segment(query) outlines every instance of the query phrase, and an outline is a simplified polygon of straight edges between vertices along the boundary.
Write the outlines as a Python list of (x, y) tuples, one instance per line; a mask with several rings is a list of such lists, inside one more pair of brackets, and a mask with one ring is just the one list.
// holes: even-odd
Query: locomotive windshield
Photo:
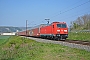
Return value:
[(60, 28), (66, 28), (67, 27), (66, 24), (57, 24), (57, 27)]

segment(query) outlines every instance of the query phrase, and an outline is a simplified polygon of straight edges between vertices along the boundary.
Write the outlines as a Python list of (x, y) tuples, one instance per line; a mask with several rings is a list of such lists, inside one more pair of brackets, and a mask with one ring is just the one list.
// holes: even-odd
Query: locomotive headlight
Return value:
[(57, 30), (57, 32), (60, 32), (60, 30)]
[(64, 32), (67, 32), (67, 30), (64, 30)]

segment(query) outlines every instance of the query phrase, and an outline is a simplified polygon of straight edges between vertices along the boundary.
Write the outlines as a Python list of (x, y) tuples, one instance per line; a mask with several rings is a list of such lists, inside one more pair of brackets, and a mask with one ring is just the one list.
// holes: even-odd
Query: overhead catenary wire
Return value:
[[(71, 8), (69, 7), (75, 5), (79, 2), (83, 0), (81, 0), (79, 1), (72, 4), (74, 5), (69, 5), (71, 6), (67, 7), (64, 9), (62, 10), (68, 9), (66, 8)], [(59, 15), (56, 13), (59, 13), (60, 15), (61, 11), (59, 11), (53, 14), (56, 15), (51, 17), (55, 17)]]
[[(80, 12), (75, 14), (75, 16), (73, 13), (73, 16), (71, 16), (64, 18), (63, 18), (59, 20), (63, 20), (74, 17), (79, 15), (83, 13), (79, 13), (82, 11), (83, 11), (85, 10), (81, 10), (77, 12)], [(90, 11), (86, 11), (86, 13), (90, 12)], [(86, 9), (88, 9), (87, 7)], [(89, 6), (89, 8), (90, 8), (90, 7)], [(84, 11), (84, 13), (85, 13), (85, 12)]]
[[(65, 8), (67, 8), (71, 7), (70, 6), (78, 4), (80, 1), (83, 1), (81, 0), (78, 1), (74, 3), (68, 7)], [(58, 12), (62, 12), (60, 11), (59, 11), (55, 13), (51, 14), (54, 15), (52, 14), (56, 15), (51, 17), (51, 18), (49, 18), (50, 20), (52, 17), (59, 16), (55, 14), (59, 13)], [(46, 22), (42, 20), (41, 22), (44, 23)]]
[(88, 1), (81, 4), (72, 8), (62, 12), (60, 10), (60, 13), (56, 15), (51, 17), (52, 18), (53, 18), (59, 15), (67, 12), (77, 8), (90, 2), (90, 0), (88, 0)]
[[(63, 11), (59, 11), (59, 13), (58, 14), (51, 17), (49, 19), (55, 18), (56, 17), (67, 12), (68, 12), (77, 8), (90, 2), (90, 0), (87, 1), (76, 6), (67, 10)], [(44, 21), (40, 21), (43, 22), (44, 24)], [(33, 23), (32, 21), (31, 25)], [(80, 1), (81, 1), (82, 0), (80, 0)], [(44, 20), (44, 19), (43, 18), (43, 20)]]

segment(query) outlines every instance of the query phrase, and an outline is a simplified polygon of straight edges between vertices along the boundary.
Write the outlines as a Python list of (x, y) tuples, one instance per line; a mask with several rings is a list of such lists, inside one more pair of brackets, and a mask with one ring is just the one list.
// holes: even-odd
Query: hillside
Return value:
[[(0, 33), (7, 32), (11, 32), (22, 31), (26, 29), (26, 27), (18, 27), (6, 26), (0, 26)], [(27, 28), (30, 29), (30, 27)]]

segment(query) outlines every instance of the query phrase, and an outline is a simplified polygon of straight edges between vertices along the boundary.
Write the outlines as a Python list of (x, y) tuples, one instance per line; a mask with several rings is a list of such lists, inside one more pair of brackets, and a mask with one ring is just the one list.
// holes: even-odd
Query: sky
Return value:
[(31, 27), (42, 24), (46, 24), (48, 22), (44, 19), (50, 19), (50, 23), (57, 21), (60, 22), (66, 22), (68, 26), (70, 26), (70, 22), (76, 20), (77, 18), (86, 14), (90, 14), (90, 0), (0, 0), (0, 26), (8, 26), (21, 27), (25, 27), (26, 25), (26, 19), (28, 22), (28, 27)]

